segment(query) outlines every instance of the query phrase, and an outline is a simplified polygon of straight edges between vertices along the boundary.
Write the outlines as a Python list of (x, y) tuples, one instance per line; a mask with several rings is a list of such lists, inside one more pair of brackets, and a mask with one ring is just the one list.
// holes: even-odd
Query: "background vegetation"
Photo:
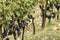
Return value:
[[(9, 22), (10, 22), (11, 18), (12, 15), (14, 15), (14, 13), (16, 13), (18, 17), (17, 18), (20, 18), (20, 19), (26, 16), (27, 14), (29, 14), (29, 13), (32, 14), (35, 17), (35, 21), (34, 22), (35, 22), (35, 26), (36, 26), (36, 34), (35, 35), (32, 35), (32, 32), (31, 32), (32, 28), (31, 29), (26, 27), (26, 29), (27, 31), (25, 31), (25, 38), (24, 38), (25, 40), (52, 40), (52, 39), (54, 40), (55, 39), (55, 40), (60, 40), (60, 36), (59, 35), (60, 35), (60, 29), (59, 28), (60, 28), (60, 25), (59, 24), (60, 24), (60, 20), (57, 20), (56, 19), (51, 21), (51, 23), (48, 23), (46, 22), (46, 26), (45, 26), (45, 29), (43, 30), (40, 28), (42, 26), (40, 25), (41, 23), (38, 22), (41, 22), (42, 20), (41, 20), (41, 17), (39, 17), (41, 12), (40, 10), (40, 8), (37, 8), (41, 4), (45, 5), (46, 4), (46, 0), (0, 0), (0, 24), (3, 24), (3, 26), (1, 26), (5, 28), (9, 27)], [(49, 1), (55, 2), (56, 0), (49, 0)], [(57, 0), (58, 2), (60, 2), (60, 0)], [(56, 29), (59, 29), (59, 30), (56, 30)], [(35, 13), (33, 13), (35, 11)], [(39, 24), (36, 23), (39, 23)], [(30, 29), (30, 30), (27, 29)], [(40, 20), (38, 21), (38, 20)], [(28, 32), (28, 31), (30, 31)], [(40, 11), (40, 12), (39, 12)], [(38, 20), (37, 20), (38, 19)], [(47, 20), (48, 21), (48, 20)], [(36, 22), (37, 21), (37, 22)], [(31, 25), (30, 25), (31, 26)], [(39, 25), (39, 26), (38, 25)], [(20, 38), (21, 38), (21, 37)]]

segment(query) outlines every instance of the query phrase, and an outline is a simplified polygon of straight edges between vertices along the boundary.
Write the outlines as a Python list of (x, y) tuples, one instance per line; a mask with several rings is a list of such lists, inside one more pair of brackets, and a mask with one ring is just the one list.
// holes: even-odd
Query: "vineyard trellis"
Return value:
[[(43, 14), (42, 14), (42, 27), (44, 29), (45, 26), (45, 22), (46, 22), (46, 15), (49, 20), (49, 23), (51, 21), (51, 16), (47, 16), (46, 14), (47, 14), (47, 5), (49, 5), (48, 2), (49, 1), (49, 4), (51, 2), (54, 3), (55, 2), (58, 3), (57, 5), (54, 4), (54, 5), (59, 13), (59, 8), (60, 8), (60, 6), (58, 6), (59, 4), (58, 2), (59, 0), (57, 1), (56, 0), (2, 0), (0, 1), (0, 34), (2, 38), (2, 28), (8, 29), (10, 25), (9, 25), (10, 24), (10, 21), (12, 16), (15, 18), (15, 19), (18, 23), (17, 24), (18, 24), (18, 26), (21, 26), (23, 30), (23, 34), (22, 34), (22, 40), (24, 40), (24, 30), (25, 30), (25, 26), (26, 26), (25, 20), (20, 20), (23, 19), (24, 16), (29, 13), (31, 12), (35, 5), (37, 5), (40, 2), (44, 7), (45, 8), (44, 11), (42, 11)], [(32, 19), (32, 24), (33, 24), (33, 34), (35, 34), (35, 25), (34, 25), (34, 18), (31, 18)], [(59, 14), (57, 14), (57, 19), (59, 19)], [(40, 1), (42, 1), (43, 2), (44, 1), (45, 4), (41, 3)], [(55, 18), (55, 14), (53, 14)], [(15, 24), (13, 23), (14, 21), (13, 21), (12, 24)], [(53, 7), (53, 4), (52, 4), (52, 7)], [(13, 17), (12, 20), (14, 20)], [(21, 23), (19, 23), (21, 21)], [(22, 25), (24, 25), (23, 27)], [(53, 8), (52, 8), (53, 11)], [(3, 37), (2, 40), (3, 40)], [(27, 25), (29, 25), (27, 24)], [(51, 6), (50, 6), (51, 7)], [(43, 12), (44, 12), (44, 13)], [(18, 20), (19, 19), (19, 20)], [(21, 25), (20, 24), (21, 24)]]

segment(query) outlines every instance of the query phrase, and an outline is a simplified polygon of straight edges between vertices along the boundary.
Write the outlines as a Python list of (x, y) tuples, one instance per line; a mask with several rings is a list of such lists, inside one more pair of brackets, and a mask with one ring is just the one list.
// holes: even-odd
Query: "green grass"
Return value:
[[(28, 36), (26, 33), (24, 39), (27, 40), (44, 40), (44, 37), (45, 38), (45, 40), (55, 40), (53, 39), (58, 40), (60, 40), (60, 30), (54, 30), (56, 31), (52, 30), (52, 27), (56, 25), (58, 25), (56, 24), (60, 22), (59, 20), (57, 21), (52, 22), (54, 23), (50, 22), (52, 23), (47, 23), (44, 30), (43, 31), (40, 27), (36, 30), (36, 34), (34, 36), (31, 31), (31, 34), (30, 31)], [(46, 39), (45, 37), (46, 36), (48, 38)]]

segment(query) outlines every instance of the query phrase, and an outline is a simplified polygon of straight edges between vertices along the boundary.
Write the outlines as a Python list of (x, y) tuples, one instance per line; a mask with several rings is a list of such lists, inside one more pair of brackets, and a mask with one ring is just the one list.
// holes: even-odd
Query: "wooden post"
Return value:
[(23, 27), (22, 39), (23, 40), (24, 40), (24, 33), (25, 27)]
[(35, 33), (35, 27), (34, 22), (34, 18), (32, 19), (33, 31), (33, 36)]
[(46, 0), (45, 11), (43, 14), (42, 21), (42, 27), (44, 30), (46, 19), (46, 10), (48, 2), (48, 0)]

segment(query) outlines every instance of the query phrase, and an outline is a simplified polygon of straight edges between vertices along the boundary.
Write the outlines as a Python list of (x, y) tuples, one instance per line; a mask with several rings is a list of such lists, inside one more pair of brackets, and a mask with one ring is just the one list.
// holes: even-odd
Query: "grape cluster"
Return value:
[[(54, 12), (53, 11), (51, 15), (47, 15), (45, 11), (45, 9), (43, 5), (41, 5), (39, 6), (42, 12), (41, 16), (44, 17), (44, 14), (46, 19), (47, 17), (50, 23), (52, 17), (54, 19), (56, 17), (56, 13)], [(50, 5), (47, 5), (46, 12), (48, 9), (49, 11), (51, 7), (52, 9), (53, 5), (51, 2)]]
[(56, 3), (54, 3), (55, 8), (58, 10), (60, 9), (60, 4), (59, 6), (57, 1)]
[(5, 38), (7, 36), (8, 30), (4, 28), (4, 32), (2, 33), (2, 37)]
[(12, 28), (14, 24), (16, 19), (12, 16), (14, 15), (10, 16), (12, 17), (12, 20), (10, 20), (10, 23), (9, 26), (10, 24), (9, 28)]

